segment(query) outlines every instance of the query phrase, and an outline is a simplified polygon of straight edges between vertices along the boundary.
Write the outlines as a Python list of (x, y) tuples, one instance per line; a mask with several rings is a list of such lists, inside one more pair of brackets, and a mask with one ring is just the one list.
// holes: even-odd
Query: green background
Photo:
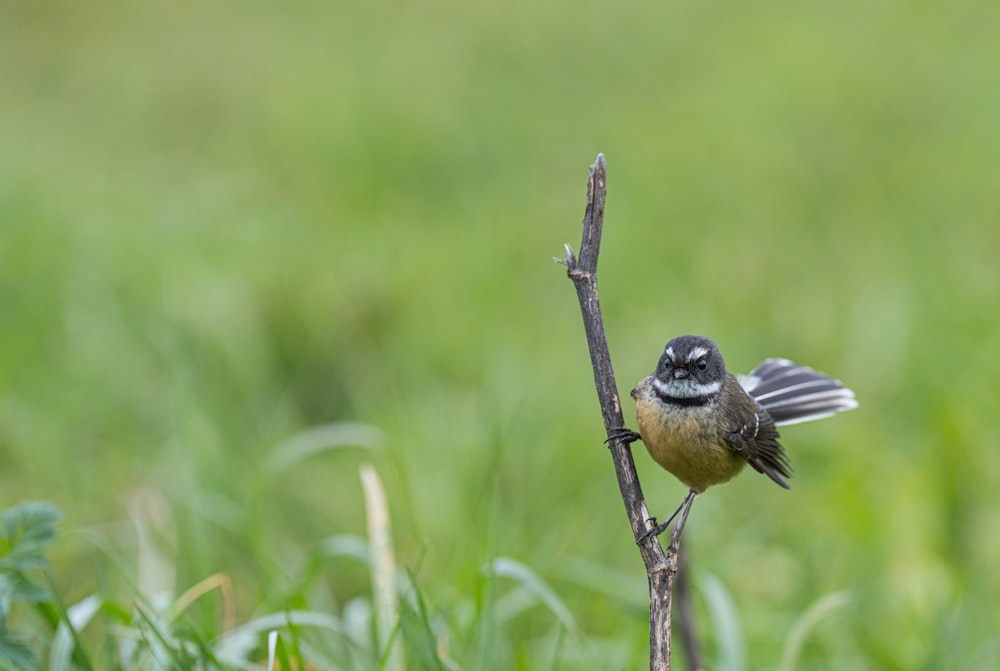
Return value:
[[(0, 505), (46, 498), (65, 511), (52, 573), (69, 603), (97, 590), (124, 590), (137, 563), (135, 519), (165, 530), (159, 544), (176, 572), (175, 593), (220, 570), (233, 577), (239, 617), (282, 607), (304, 550), (330, 534), (365, 534), (358, 466), (373, 461), (388, 489), (397, 559), (443, 613), (475, 597), (483, 563), (512, 556), (548, 581), (581, 626), (563, 645), (567, 668), (642, 668), (646, 646), (645, 584), (608, 457), (574, 291), (553, 258), (579, 239), (588, 166), (600, 150), (608, 156), (609, 190), (599, 288), (623, 402), (674, 334), (701, 333), (716, 339), (733, 371), (746, 371), (766, 356), (785, 356), (833, 374), (854, 388), (862, 406), (848, 415), (782, 432), (796, 474), (788, 493), (753, 472), (698, 499), (686, 535), (696, 586), (721, 580), (737, 612), (750, 668), (774, 668), (794, 620), (826, 593), (846, 590), (851, 599), (812, 633), (798, 668), (903, 669), (990, 668), (1000, 655), (995, 603), (1000, 594), (1000, 428), (1000, 277), (1000, 94), (997, 2), (845, 2), (316, 2), (291, 2), (6, 2), (0, 14)], [(275, 473), (274, 450), (302, 430), (334, 422), (363, 422), (379, 430), (374, 449), (326, 450)], [(543, 607), (496, 625), (509, 644), (495, 668), (543, 668), (556, 621)], [(672, 511), (685, 491), (635, 444), (638, 466), (652, 512)], [(337, 605), (368, 592), (367, 574), (355, 564), (334, 563), (322, 575)], [(699, 591), (696, 606), (710, 660), (720, 631)]]

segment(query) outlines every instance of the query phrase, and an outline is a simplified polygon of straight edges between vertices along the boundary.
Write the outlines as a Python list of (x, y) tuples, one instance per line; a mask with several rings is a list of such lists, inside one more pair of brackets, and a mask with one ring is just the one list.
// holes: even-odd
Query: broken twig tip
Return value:
[(553, 260), (570, 268), (576, 267), (577, 261), (574, 251), (568, 243), (564, 243), (564, 248), (566, 252), (566, 257), (562, 259), (553, 256)]

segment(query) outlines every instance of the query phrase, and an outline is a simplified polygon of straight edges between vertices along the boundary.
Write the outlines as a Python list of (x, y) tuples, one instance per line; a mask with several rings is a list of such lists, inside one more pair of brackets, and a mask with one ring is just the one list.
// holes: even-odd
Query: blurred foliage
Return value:
[[(721, 579), (742, 621), (750, 666), (775, 667), (796, 620), (822, 595), (845, 590), (851, 599), (803, 642), (797, 668), (908, 669), (991, 668), (1000, 656), (994, 618), (1000, 556), (999, 384), (1000, 94), (996, 81), (998, 4), (985, 2), (651, 3), (288, 2), (69, 3), (12, 1), (0, 8), (0, 501), (50, 499), (64, 511), (66, 533), (53, 550), (53, 576), (68, 601), (130, 589), (129, 568), (146, 541), (171, 558), (177, 574), (160, 586), (180, 590), (220, 571), (231, 575), (239, 614), (293, 606), (289, 583), (319, 538), (363, 530), (357, 464), (374, 458), (388, 488), (399, 558), (438, 605), (476, 595), (483, 565), (503, 554), (535, 570), (564, 599), (581, 632), (563, 645), (612, 668), (641, 664), (647, 642), (644, 582), (608, 460), (573, 288), (550, 258), (578, 241), (587, 166), (601, 150), (609, 159), (609, 197), (601, 269), (602, 302), (622, 393), (651, 369), (666, 339), (690, 331), (715, 337), (733, 370), (747, 370), (765, 356), (786, 356), (839, 376), (856, 390), (862, 407), (848, 416), (783, 432), (797, 476), (786, 494), (752, 473), (699, 499), (685, 535), (695, 571)], [(383, 431), (377, 450), (330, 449), (272, 475), (270, 456), (298, 432), (337, 421), (365, 422)], [(524, 667), (550, 663), (532, 642), (553, 627), (553, 614), (538, 608), (506, 623)], [(636, 448), (651, 509), (672, 511), (684, 491)], [(365, 574), (347, 567), (324, 576), (331, 610), (368, 589)], [(217, 627), (217, 612), (205, 606), (201, 626)], [(712, 644), (711, 619), (702, 612), (702, 635)]]
[(26, 635), (11, 626), (11, 612), (19, 603), (36, 604), (48, 601), (47, 592), (32, 580), (32, 575), (47, 566), (46, 551), (56, 537), (56, 526), (61, 514), (49, 504), (29, 502), (0, 513), (0, 668), (30, 669), (36, 667), (36, 661)]

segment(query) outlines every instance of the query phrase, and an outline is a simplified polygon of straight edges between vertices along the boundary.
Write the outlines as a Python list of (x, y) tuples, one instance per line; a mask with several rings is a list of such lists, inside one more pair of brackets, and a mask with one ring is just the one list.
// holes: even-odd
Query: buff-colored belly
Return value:
[(686, 485), (697, 492), (702, 492), (709, 486), (727, 481), (739, 473), (746, 462), (720, 441), (712, 428), (702, 427), (694, 415), (697, 409), (681, 408), (670, 408), (667, 413), (658, 399), (641, 394), (637, 399), (637, 422), (640, 435), (652, 458)]

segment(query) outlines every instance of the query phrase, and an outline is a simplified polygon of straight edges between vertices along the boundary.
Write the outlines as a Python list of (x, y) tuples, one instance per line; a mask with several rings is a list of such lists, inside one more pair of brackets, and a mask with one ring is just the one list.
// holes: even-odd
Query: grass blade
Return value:
[(553, 589), (534, 571), (524, 564), (508, 557), (497, 557), (490, 566), (490, 570), (494, 575), (513, 579), (533, 597), (544, 604), (557, 618), (567, 630), (575, 635), (579, 630), (572, 614)]
[(747, 668), (745, 646), (740, 628), (738, 614), (728, 591), (720, 580), (712, 575), (705, 575), (699, 582), (699, 586), (706, 598), (718, 645), (718, 658), (716, 668), (720, 671), (743, 671)]
[(850, 598), (846, 591), (838, 591), (827, 594), (816, 601), (796, 620), (791, 630), (785, 644), (778, 671), (793, 671), (809, 634), (819, 623), (837, 609), (847, 604)]
[(74, 650), (79, 647), (79, 641), (75, 633), (85, 627), (102, 606), (102, 599), (96, 595), (91, 595), (66, 610), (66, 618), (59, 623), (53, 639), (49, 660), (49, 671), (66, 671), (71, 668), (70, 663)]
[(317, 454), (331, 450), (349, 447), (376, 448), (381, 442), (382, 434), (376, 427), (361, 423), (339, 422), (316, 426), (298, 433), (274, 448), (268, 458), (266, 472), (274, 475), (297, 463)]

